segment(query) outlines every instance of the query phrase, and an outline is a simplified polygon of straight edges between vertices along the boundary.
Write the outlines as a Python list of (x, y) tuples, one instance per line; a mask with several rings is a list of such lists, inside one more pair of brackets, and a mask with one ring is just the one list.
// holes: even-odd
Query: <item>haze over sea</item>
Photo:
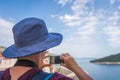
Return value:
[(113, 64), (115, 65), (109, 64), (110, 65), (106, 64), (108, 65), (103, 64), (105, 65), (99, 64), (90, 63), (89, 61), (93, 59), (82, 58), (84, 59), (76, 59), (76, 60), (81, 67), (94, 79), (92, 80), (120, 80), (120, 65), (115, 64), (117, 65)]

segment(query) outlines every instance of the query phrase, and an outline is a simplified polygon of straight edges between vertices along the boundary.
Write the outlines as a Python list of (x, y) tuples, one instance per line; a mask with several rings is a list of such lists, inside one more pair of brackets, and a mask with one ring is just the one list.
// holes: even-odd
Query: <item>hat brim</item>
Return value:
[(9, 58), (16, 58), (25, 56), (36, 53), (36, 52), (40, 52), (44, 50), (46, 50), (50, 48), (54, 47), (60, 44), (62, 40), (62, 35), (58, 33), (49, 33), (48, 38), (45, 40), (41, 42), (39, 42), (35, 44), (30, 46), (26, 46), (21, 48), (16, 47), (16, 45), (14, 44), (4, 50), (2, 54), (3, 54), (4, 57)]

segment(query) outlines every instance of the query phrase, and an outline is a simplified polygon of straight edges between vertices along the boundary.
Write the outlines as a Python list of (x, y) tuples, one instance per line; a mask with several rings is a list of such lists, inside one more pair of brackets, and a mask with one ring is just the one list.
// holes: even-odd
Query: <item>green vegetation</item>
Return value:
[(96, 59), (89, 62), (120, 62), (120, 52), (119, 54), (113, 55), (112, 55), (98, 59)]

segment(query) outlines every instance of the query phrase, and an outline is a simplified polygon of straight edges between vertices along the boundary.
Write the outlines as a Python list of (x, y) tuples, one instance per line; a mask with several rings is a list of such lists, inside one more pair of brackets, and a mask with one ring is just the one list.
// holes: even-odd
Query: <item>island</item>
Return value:
[(90, 61), (91, 63), (100, 64), (120, 64), (120, 53), (114, 55), (110, 55), (102, 58), (96, 59)]

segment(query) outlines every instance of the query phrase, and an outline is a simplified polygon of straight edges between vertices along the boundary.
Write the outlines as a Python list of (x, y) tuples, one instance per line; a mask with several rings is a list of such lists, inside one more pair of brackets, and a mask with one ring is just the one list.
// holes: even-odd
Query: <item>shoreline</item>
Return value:
[(117, 64), (115, 65), (120, 64), (120, 62), (92, 62), (90, 63), (101, 64)]

